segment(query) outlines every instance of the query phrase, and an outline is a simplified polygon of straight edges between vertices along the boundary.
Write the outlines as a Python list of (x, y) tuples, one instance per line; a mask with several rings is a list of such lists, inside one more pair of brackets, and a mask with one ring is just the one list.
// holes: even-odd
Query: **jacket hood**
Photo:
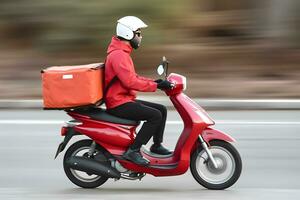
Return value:
[(118, 38), (115, 36), (113, 36), (110, 44), (108, 47), (107, 52), (108, 54), (115, 50), (122, 50), (126, 52), (131, 53), (133, 48), (132, 49), (131, 45), (123, 42)]

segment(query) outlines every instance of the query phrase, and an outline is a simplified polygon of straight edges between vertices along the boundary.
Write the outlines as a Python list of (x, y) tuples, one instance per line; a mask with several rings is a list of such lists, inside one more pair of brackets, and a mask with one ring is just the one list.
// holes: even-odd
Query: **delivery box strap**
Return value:
[(105, 101), (106, 95), (108, 91), (113, 84), (118, 78), (117, 76), (114, 76), (112, 79), (104, 89), (103, 96), (103, 98), (98, 102), (95, 104), (98, 106), (103, 105), (101, 104), (105, 103)]

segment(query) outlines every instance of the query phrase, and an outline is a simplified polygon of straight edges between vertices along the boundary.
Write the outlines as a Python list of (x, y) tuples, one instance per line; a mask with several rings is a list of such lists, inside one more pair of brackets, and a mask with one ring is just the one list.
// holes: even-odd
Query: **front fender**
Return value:
[(206, 128), (201, 135), (202, 135), (203, 139), (207, 142), (211, 141), (212, 140), (221, 140), (229, 142), (236, 142), (236, 140), (227, 134), (215, 129), (210, 128)]

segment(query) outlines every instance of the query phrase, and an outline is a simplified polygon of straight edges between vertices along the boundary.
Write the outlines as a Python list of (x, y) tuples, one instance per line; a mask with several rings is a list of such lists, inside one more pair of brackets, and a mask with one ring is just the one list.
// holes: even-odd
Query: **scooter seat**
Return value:
[(88, 116), (96, 120), (103, 121), (120, 124), (136, 126), (141, 122), (137, 121), (131, 120), (117, 117), (110, 114), (105, 111), (105, 109), (94, 107), (88, 107), (90, 108), (81, 109), (77, 109), (72, 112), (74, 112), (79, 114)]

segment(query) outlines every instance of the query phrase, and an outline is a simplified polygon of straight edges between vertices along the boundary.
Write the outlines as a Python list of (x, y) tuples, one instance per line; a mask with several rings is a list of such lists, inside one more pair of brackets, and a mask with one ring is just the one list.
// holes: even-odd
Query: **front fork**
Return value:
[(213, 156), (209, 148), (208, 147), (207, 143), (205, 142), (201, 135), (199, 135), (199, 139), (203, 148), (207, 154), (212, 163), (215, 168), (219, 168), (218, 167), (217, 163), (213, 157)]

